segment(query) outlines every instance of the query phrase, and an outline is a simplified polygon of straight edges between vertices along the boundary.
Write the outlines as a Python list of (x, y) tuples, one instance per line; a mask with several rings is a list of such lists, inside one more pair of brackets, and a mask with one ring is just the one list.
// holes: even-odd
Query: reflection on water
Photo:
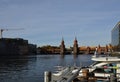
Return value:
[(0, 82), (17, 82), (15, 81), (20, 82), (44, 82), (43, 79), (44, 75), (44, 71), (54, 71), (54, 66), (59, 66), (57, 65), (64, 66), (71, 66), (77, 64), (75, 65), (80, 66), (81, 62), (83, 66), (85, 66), (90, 64), (93, 62), (90, 60), (91, 56), (89, 55), (80, 55), (75, 57), (71, 55), (67, 55), (63, 56), (59, 55), (34, 55), (30, 56), (15, 56), (7, 57), (3, 56), (5, 57), (0, 57)]
[(27, 81), (27, 77), (29, 80), (29, 76), (32, 76), (30, 71), (28, 70), (33, 70), (34, 63), (36, 62), (36, 57), (34, 56), (28, 56), (30, 57), (26, 56), (9, 56), (11, 57), (3, 56), (5, 57), (1, 57), (0, 60), (0, 82), (13, 82), (17, 81), (20, 82), (25, 81), (23, 82)]

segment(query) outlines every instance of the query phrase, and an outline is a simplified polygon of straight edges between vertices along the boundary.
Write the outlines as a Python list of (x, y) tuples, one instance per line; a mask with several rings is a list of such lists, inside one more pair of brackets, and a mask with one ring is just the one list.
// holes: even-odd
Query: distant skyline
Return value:
[(0, 29), (9, 29), (24, 28), (24, 30), (16, 30), (4, 31), (3, 33), (3, 37), (10, 38), (23, 38), (29, 40), (29, 43), (37, 44), (39, 46), (48, 45), (59, 46), (63, 36), (65, 43), (65, 45), (69, 47), (69, 46), (73, 46), (73, 42), (76, 36), (79, 46), (96, 46), (100, 44), (100, 45), (104, 46), (107, 44), (111, 43), (111, 31), (114, 27), (120, 20), (120, 0), (0, 0)]

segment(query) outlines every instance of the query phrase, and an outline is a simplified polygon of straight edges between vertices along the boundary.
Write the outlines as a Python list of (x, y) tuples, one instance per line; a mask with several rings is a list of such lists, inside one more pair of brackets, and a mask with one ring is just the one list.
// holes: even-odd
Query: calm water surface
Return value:
[(1, 57), (0, 60), (0, 82), (44, 82), (44, 71), (54, 71), (54, 66), (59, 66), (57, 65), (64, 66), (73, 66), (75, 64), (78, 66), (82, 65), (83, 66), (87, 66), (91, 64), (92, 63), (91, 59), (91, 55), (80, 55), (76, 57), (73, 57), (73, 55), (67, 55), (63, 57), (59, 55), (33, 55), (29, 56), (24, 56), (14, 57), (16, 56), (8, 57)]

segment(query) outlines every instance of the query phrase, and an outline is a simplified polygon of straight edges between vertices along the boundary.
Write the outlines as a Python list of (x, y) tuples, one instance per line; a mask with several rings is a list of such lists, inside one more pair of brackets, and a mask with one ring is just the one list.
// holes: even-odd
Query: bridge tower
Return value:
[(65, 46), (63, 37), (61, 42), (60, 49), (60, 54), (63, 55), (65, 54)]
[(76, 36), (74, 41), (73, 48), (73, 55), (78, 55), (79, 53), (78, 44), (78, 40), (77, 42)]
[(101, 48), (100, 43), (98, 46), (98, 54), (101, 54), (101, 50), (102, 52)]
[(108, 45), (106, 45), (104, 53), (106, 53), (104, 54), (108, 53)]

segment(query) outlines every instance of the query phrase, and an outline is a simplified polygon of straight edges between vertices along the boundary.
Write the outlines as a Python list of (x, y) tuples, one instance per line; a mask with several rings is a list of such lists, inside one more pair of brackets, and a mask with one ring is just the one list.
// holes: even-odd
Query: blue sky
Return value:
[(112, 29), (120, 19), (120, 0), (0, 0), (0, 28), (7, 29), (25, 28), (23, 29), (25, 30), (14, 30), (4, 31), (3, 33), (3, 37), (12, 38), (22, 38), (27, 39), (31, 43), (37, 44), (39, 46), (48, 45), (59, 46), (62, 38), (63, 36), (66, 46), (72, 46), (74, 40), (76, 36), (78, 41), (79, 46), (88, 46), (105, 45), (111, 43), (111, 31)]

